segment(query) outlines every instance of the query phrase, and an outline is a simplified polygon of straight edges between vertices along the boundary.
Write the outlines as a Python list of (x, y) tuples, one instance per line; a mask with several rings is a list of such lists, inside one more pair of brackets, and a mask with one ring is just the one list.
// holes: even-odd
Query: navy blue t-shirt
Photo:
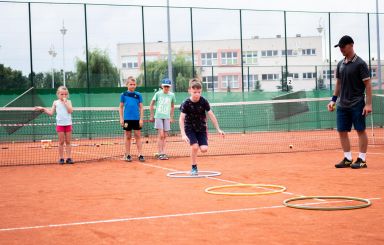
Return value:
[(200, 99), (198, 102), (194, 102), (189, 98), (187, 99), (181, 104), (180, 109), (181, 112), (186, 114), (185, 119), (185, 131), (192, 130), (196, 132), (203, 132), (207, 131), (207, 121), (206, 112), (210, 111), (210, 107), (209, 103), (204, 97), (200, 97)]

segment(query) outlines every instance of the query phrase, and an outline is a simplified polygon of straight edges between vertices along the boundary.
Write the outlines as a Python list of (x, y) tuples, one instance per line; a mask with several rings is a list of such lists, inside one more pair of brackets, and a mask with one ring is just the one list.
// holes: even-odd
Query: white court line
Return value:
[[(202, 215), (213, 214), (232, 213), (237, 212), (252, 211), (268, 209), (284, 208), (284, 205), (276, 205), (272, 206), (268, 206), (250, 208), (234, 209), (221, 210), (207, 211), (186, 213), (172, 214), (152, 216), (135, 217), (114, 219), (101, 220), (80, 222), (65, 223), (59, 224), (54, 224), (33, 226), (29, 226), (8, 228), (0, 228), (0, 232), (13, 231), (25, 230), (40, 229), (49, 228), (66, 227), (86, 225), (94, 224), (111, 223), (125, 222), (141, 220), (168, 218), (180, 217)], [(338, 201), (318, 202), (304, 203), (304, 205), (311, 205), (336, 203), (345, 202), (351, 202), (354, 200), (342, 200)], [(378, 200), (382, 198), (366, 198), (369, 200)]]

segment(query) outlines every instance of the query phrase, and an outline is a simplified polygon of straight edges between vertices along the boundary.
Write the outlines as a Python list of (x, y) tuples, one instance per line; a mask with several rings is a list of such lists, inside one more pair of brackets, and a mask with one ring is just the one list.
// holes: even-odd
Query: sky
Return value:
[[(328, 16), (325, 12), (345, 12), (376, 13), (376, 0), (323, 0), (319, 1), (299, 0), (169, 0), (170, 6), (181, 7), (223, 8), (236, 9), (232, 11), (218, 10), (194, 10), (194, 30), (195, 40), (238, 38), (239, 28), (238, 13), (237, 9), (302, 11), (320, 12), (324, 13), (287, 13), (287, 23), (288, 37), (299, 33), (303, 35), (318, 35), (315, 27), (328, 25)], [(32, 30), (33, 64), (35, 71), (49, 71), (52, 67), (56, 69), (75, 70), (74, 65), (77, 59), (85, 60), (85, 45), (84, 10), (82, 5), (64, 5), (38, 4), (31, 4), (32, 16)], [(118, 7), (89, 5), (87, 8), (88, 34), (89, 49), (98, 48), (104, 50), (110, 55), (112, 62), (117, 63), (117, 43), (142, 42), (141, 11), (140, 7)], [(0, 26), (7, 26), (0, 29), (0, 62), (26, 73), (30, 71), (29, 52), (28, 15), (26, 4), (16, 4), (4, 3), (0, 2)], [(283, 19), (283, 12), (257, 12), (257, 18), (252, 11), (246, 11), (243, 18), (243, 27), (244, 38), (249, 38), (254, 35), (265, 37), (284, 36)], [(366, 56), (368, 39), (366, 33), (367, 25), (366, 14), (349, 14), (348, 22), (345, 22), (345, 13), (332, 17), (332, 44), (337, 42), (338, 38), (346, 32), (356, 38), (355, 42), (360, 44), (357, 49)], [(145, 8), (145, 37), (147, 42), (166, 41), (166, 13), (165, 8)], [(189, 13), (188, 9), (172, 9), (171, 16), (171, 32), (173, 41), (183, 41), (190, 40), (190, 34)], [(30, 2), (83, 3), (158, 6), (166, 6), (166, 0), (109, 0), (98, 0), (80, 1), (76, 0), (54, 1), (39, 0)], [(370, 19), (371, 23), (371, 41), (376, 39), (375, 28), (376, 21), (373, 14)], [(65, 45), (63, 50), (63, 37), (59, 31), (63, 25), (63, 20), (68, 31), (64, 37)], [(379, 0), (379, 12), (384, 14), (384, 0)], [(54, 58), (47, 53), (51, 46), (57, 54)], [(324, 39), (327, 43), (329, 38), (324, 30)], [(375, 54), (375, 44), (370, 50)], [(380, 29), (384, 27), (383, 21)]]

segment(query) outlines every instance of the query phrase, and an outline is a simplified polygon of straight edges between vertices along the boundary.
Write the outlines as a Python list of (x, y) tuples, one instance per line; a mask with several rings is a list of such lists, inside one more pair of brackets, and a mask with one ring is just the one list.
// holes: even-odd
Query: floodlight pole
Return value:
[(50, 56), (52, 56), (51, 62), (52, 70), (52, 89), (54, 89), (54, 58), (55, 58), (57, 54), (55, 50), (53, 45), (52, 45), (49, 50), (48, 52)]
[(64, 25), (64, 21), (63, 19), (63, 24), (62, 29), (60, 29), (61, 34), (63, 35), (62, 41), (63, 55), (62, 53), (63, 59), (63, 85), (66, 86), (66, 82), (65, 67), (65, 52), (64, 37), (67, 31), (67, 30)]
[(171, 81), (172, 79), (172, 88), (174, 92), (175, 90), (175, 82), (173, 78), (172, 63), (172, 57), (171, 42), (171, 38), (170, 21), (170, 15), (169, 0), (167, 0), (167, 25), (168, 43), (168, 77)]
[(377, 72), (378, 78), (378, 89), (381, 90), (382, 83), (381, 78), (381, 65), (380, 48), (380, 38), (379, 15), (379, 7), (378, 0), (376, 0), (376, 18), (377, 36), (377, 64), (378, 68)]

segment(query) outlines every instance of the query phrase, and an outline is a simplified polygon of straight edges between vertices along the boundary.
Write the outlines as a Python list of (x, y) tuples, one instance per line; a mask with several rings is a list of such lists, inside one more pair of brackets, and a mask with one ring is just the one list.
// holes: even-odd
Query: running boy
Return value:
[[(64, 86), (60, 86), (57, 90), (56, 94), (58, 99), (53, 102), (51, 109), (44, 108), (39, 106), (35, 109), (45, 113), (51, 116), (56, 113), (56, 130), (58, 134), (59, 142), (58, 150), (59, 152), (59, 164), (63, 164), (65, 163), (72, 164), (74, 163), (71, 156), (71, 145), (72, 123), (72, 119), (71, 115), (73, 111), (72, 103), (69, 99), (68, 101), (69, 93), (68, 89)], [(65, 144), (67, 158), (64, 162), (64, 144)]]
[[(155, 122), (154, 127), (158, 132), (158, 152), (156, 155), (157, 158), (161, 160), (167, 160), (169, 159), (165, 151), (166, 139), (168, 131), (170, 131), (170, 123), (174, 123), (174, 105), (176, 100), (174, 93), (170, 92), (170, 88), (172, 84), (171, 80), (167, 78), (162, 80), (162, 90), (155, 93), (150, 104), (150, 121)], [(156, 111), (154, 115), (154, 106), (156, 103)]]
[(124, 160), (130, 162), (132, 161), (132, 157), (130, 153), (131, 145), (132, 130), (134, 130), (134, 135), (137, 147), (138, 153), (138, 161), (144, 162), (145, 160), (142, 154), (141, 133), (140, 131), (143, 125), (143, 115), (144, 117), (143, 108), (143, 101), (141, 93), (135, 91), (136, 85), (136, 81), (133, 76), (129, 76), (126, 83), (128, 90), (120, 95), (120, 101), (119, 111), (120, 123), (125, 131), (125, 153)]
[(181, 112), (180, 115), (179, 122), (182, 139), (191, 145), (191, 160), (192, 166), (191, 175), (198, 175), (197, 161), (197, 155), (199, 148), (202, 153), (206, 153), (208, 149), (207, 126), (207, 122), (206, 111), (218, 133), (224, 137), (224, 132), (220, 128), (217, 120), (213, 112), (211, 111), (209, 103), (205, 98), (201, 96), (202, 89), (202, 85), (199, 79), (194, 78), (189, 81), (189, 88), (188, 90), (191, 96), (182, 103), (180, 107)]

